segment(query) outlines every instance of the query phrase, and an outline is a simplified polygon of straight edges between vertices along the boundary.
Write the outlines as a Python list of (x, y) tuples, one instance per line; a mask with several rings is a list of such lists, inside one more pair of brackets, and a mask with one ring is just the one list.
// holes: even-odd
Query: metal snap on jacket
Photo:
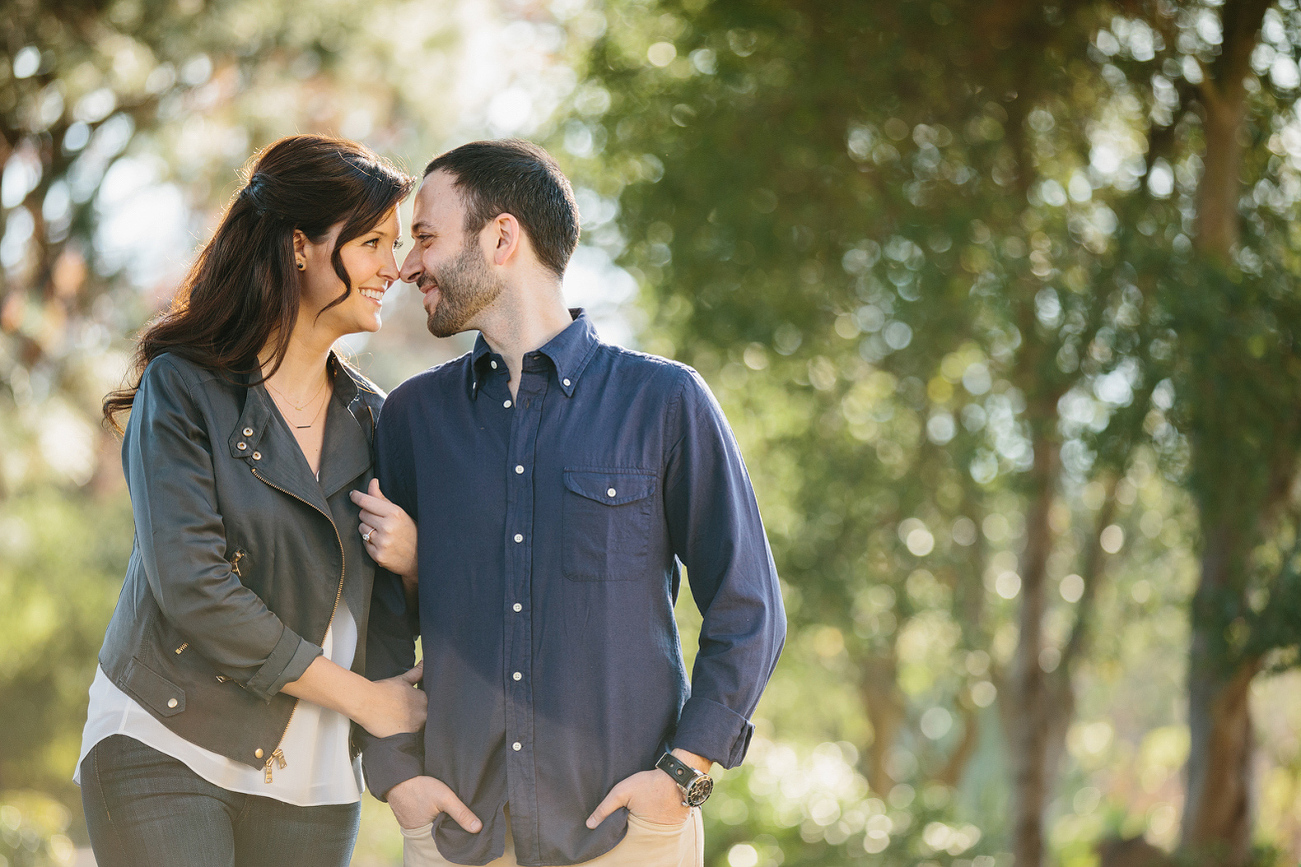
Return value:
[(243, 451), (247, 449), (247, 445), (244, 441), (237, 442), (237, 449)]
[(246, 427), (242, 432), (243, 436), (248, 437), (252, 436), (254, 432), (252, 428)]
[(611, 487), (611, 488), (607, 489), (607, 496), (611, 498), (616, 496), (617, 492), (615, 488)]
[(175, 698), (170, 698), (167, 703), (168, 708), (176, 708), (178, 704), (178, 700)]

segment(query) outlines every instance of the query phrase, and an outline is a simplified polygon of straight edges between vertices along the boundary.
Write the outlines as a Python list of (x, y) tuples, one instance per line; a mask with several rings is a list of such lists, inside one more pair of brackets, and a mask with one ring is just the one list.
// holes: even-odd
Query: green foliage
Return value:
[[(845, 677), (869, 724), (823, 731), (827, 740), (851, 739), (874, 791), (943, 780), (960, 794), (1003, 789), (1002, 780), (977, 777), (983, 751), (1000, 752), (999, 738), (980, 735), (977, 708), (995, 695), (1005, 720), (1024, 714), (1010, 668), (1019, 640), (1023, 581), (1039, 580), (1031, 553), (1035, 533), (1049, 538), (1045, 580), (1071, 602), (1046, 604), (1038, 665), (1071, 679), (1106, 663), (1124, 626), (1141, 626), (1150, 610), (1108, 590), (1113, 582), (1147, 601), (1149, 566), (1183, 545), (1163, 592), (1176, 605), (1191, 581), (1191, 528), (1169, 483), (1185, 485), (1206, 524), (1216, 508), (1252, 529), (1251, 545), (1276, 550), (1277, 529), (1261, 520), (1265, 491), (1286, 492), (1296, 454), (1293, 259), (1294, 182), (1275, 91), (1258, 86), (1251, 122), (1261, 128), (1249, 157), (1256, 198), (1242, 201), (1248, 234), (1230, 280), (1195, 256), (1190, 239), (1203, 141), (1196, 113), (1198, 69), (1218, 53), (1206, 7), (901, 2), (897, 3), (667, 2), (613, 4), (562, 134), (578, 178), (594, 194), (617, 202), (617, 218), (588, 231), (643, 282), (650, 347), (696, 364), (720, 396), (744, 443), (787, 590), (794, 652)], [(1287, 594), (1278, 572), (1251, 567), (1254, 610)], [(1295, 645), (1296, 622), (1281, 603), (1269, 641)], [(1285, 3), (1273, 50), (1282, 55), (1297, 21)], [(988, 805), (978, 813), (991, 837), (1003, 829)], [(790, 655), (802, 696), (816, 683)], [(835, 857), (854, 858), (863, 839), (855, 834)], [(1122, 617), (1090, 646), (1102, 615)], [(1136, 504), (1135, 479), (1161, 494)], [(1239, 645), (1253, 632), (1238, 601)], [(826, 857), (795, 844), (786, 859)], [(795, 727), (795, 716), (777, 707), (773, 719)], [(1113, 504), (1098, 496), (1119, 480)]]
[(70, 821), (68, 809), (44, 795), (29, 791), (0, 794), (0, 867), (67, 867), (73, 863), (75, 851), (72, 842), (66, 835)]
[(132, 538), (129, 506), (121, 496), (102, 503), (86, 497), (69, 500), (57, 490), (46, 490), (34, 495), (7, 499), (0, 507), (0, 542), (7, 554), (0, 563), (0, 705), (0, 729), (6, 733), (0, 749), (0, 789), (35, 789), (70, 797), (76, 792), (70, 780), (78, 753), (89, 685), (93, 678), (99, 646), (120, 585)]

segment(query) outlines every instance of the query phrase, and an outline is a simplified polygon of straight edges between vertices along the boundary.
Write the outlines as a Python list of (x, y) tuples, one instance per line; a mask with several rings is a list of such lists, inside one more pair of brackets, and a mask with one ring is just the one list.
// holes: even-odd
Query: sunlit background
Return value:
[[(757, 733), (744, 767), (724, 773), (705, 811), (708, 867), (869, 864), (929, 867), (1113, 867), (1294, 864), (1301, 855), (1301, 580), (1297, 559), (1301, 510), (1301, 232), (1301, 123), (1296, 110), (1301, 19), (1296, 0), (1113, 0), (1106, 2), (731, 0), (320, 0), (10, 0), (0, 69), (0, 866), (90, 863), (73, 771), (95, 658), (130, 552), (132, 528), (115, 438), (99, 425), (99, 400), (125, 373), (134, 334), (168, 299), (261, 147), (285, 133), (326, 132), (358, 139), (417, 173), (435, 153), (472, 139), (518, 135), (547, 145), (575, 182), (584, 235), (565, 280), (568, 303), (590, 309), (605, 339), (690, 362), (708, 379), (738, 433), (769, 530), (792, 625), (785, 654), (756, 717)], [(385, 297), (383, 330), (346, 346), (383, 387), (469, 348), (468, 338), (430, 339), (416, 293), (404, 285)], [(367, 796), (355, 865), (400, 864), (400, 837), (386, 808)], [(699, 616), (687, 593), (678, 605), (689, 655)]]

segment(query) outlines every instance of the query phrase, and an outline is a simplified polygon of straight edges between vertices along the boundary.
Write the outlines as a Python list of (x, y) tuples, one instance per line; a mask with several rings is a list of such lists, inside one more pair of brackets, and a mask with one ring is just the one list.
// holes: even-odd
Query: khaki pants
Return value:
[[(628, 815), (628, 834), (614, 849), (595, 859), (583, 863), (581, 867), (703, 867), (703, 825), (699, 808), (692, 808), (690, 817), (681, 825), (663, 825), (650, 822)], [(416, 829), (401, 829), (404, 839), (403, 867), (443, 867), (454, 864), (441, 856), (431, 835), (432, 823)], [(508, 823), (503, 856), (489, 863), (486, 867), (518, 867)]]

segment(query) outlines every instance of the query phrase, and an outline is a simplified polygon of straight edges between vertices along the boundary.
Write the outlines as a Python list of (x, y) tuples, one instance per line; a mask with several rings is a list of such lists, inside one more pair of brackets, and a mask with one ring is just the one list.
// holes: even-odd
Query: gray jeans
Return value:
[(182, 867), (346, 867), (350, 860), (360, 820), (360, 803), (301, 807), (266, 798), (227, 791), (202, 779), (181, 762), (122, 734), (102, 740), (86, 755), (81, 768), (82, 799), (94, 854), (99, 867), (135, 867), (140, 864)]

